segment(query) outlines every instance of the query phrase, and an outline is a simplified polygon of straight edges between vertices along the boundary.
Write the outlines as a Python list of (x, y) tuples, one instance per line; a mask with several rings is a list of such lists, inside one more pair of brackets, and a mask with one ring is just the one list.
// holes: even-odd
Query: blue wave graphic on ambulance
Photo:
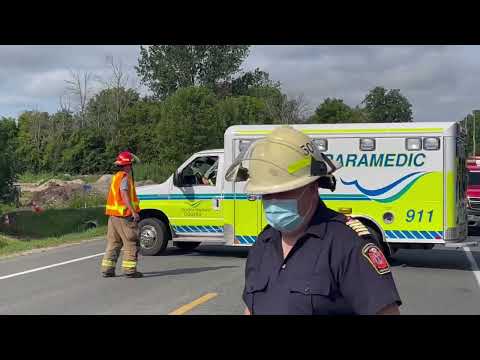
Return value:
[(428, 173), (426, 172), (413, 172), (398, 179), (386, 186), (376, 189), (369, 189), (359, 184), (358, 180), (348, 181), (341, 178), (340, 179), (343, 184), (347, 186), (353, 186), (360, 192), (365, 195), (370, 199), (380, 202), (391, 202), (398, 199), (404, 194), (422, 177)]

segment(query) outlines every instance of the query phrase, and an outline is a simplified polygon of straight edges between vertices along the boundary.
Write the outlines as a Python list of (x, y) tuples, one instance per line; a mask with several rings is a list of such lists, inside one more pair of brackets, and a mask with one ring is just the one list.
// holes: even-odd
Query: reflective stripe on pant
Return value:
[(122, 263), (122, 267), (125, 269), (136, 269), (137, 261), (132, 261), (124, 260)]
[(135, 222), (129, 221), (125, 218), (115, 217), (110, 217), (108, 222), (107, 237), (107, 245), (104, 257), (102, 263), (102, 272), (110, 271), (114, 269), (121, 250), (123, 246), (123, 259), (122, 266), (124, 273), (132, 273), (136, 272), (138, 252), (138, 226)]
[(105, 259), (102, 260), (102, 267), (107, 268), (115, 268), (116, 264), (116, 262), (112, 260), (108, 259), (103, 258)]

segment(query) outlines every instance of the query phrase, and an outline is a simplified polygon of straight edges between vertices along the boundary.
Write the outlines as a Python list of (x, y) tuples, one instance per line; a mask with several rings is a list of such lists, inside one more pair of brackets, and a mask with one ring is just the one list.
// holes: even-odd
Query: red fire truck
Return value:
[(480, 156), (475, 156), (477, 157), (472, 157), (467, 160), (468, 182), (467, 190), (467, 194), (468, 202), (467, 201), (468, 224), (469, 228), (478, 229), (480, 230)]

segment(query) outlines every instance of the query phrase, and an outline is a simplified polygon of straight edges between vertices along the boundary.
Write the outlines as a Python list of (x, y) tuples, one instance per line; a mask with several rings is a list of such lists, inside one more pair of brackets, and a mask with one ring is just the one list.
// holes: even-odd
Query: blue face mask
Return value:
[(284, 231), (291, 232), (298, 228), (302, 223), (304, 219), (298, 212), (298, 201), (295, 199), (278, 200), (272, 199), (274, 200), (263, 200), (264, 209), (266, 214), (267, 221), (272, 227), (282, 232)]

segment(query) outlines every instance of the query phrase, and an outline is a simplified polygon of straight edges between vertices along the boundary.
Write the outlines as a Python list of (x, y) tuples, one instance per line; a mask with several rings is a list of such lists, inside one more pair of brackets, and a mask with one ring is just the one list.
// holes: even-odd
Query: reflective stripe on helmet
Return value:
[(291, 175), (292, 174), (306, 167), (310, 166), (312, 161), (312, 157), (310, 156), (308, 156), (296, 162), (289, 166), (288, 167), (288, 171)]

